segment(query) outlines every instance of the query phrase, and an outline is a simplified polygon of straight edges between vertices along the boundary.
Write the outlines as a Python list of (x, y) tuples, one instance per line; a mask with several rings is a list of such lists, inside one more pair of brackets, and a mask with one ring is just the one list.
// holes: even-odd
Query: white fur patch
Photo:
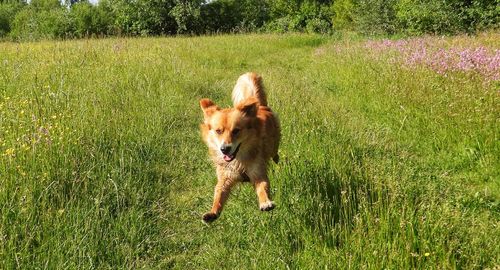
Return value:
[(269, 201), (261, 203), (260, 204), (259, 206), (260, 210), (265, 211), (271, 210), (275, 207), (275, 203), (272, 201)]

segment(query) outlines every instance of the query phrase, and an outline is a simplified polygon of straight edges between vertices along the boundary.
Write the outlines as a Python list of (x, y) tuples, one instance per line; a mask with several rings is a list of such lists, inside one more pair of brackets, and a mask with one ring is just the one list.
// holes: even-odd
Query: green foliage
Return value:
[(284, 16), (286, 17), (281, 17), (273, 20), (269, 22), (265, 25), (265, 31), (270, 32), (277, 33), (296, 32), (301, 30), (300, 26), (301, 20), (302, 19), (298, 16)]
[(436, 1), (432, 0), (400, 0), (397, 6), (397, 17), (401, 24), (400, 28), (410, 34), (415, 34), (432, 33), (436, 34), (445, 33), (457, 33), (461, 28), (461, 19), (459, 1), (451, 0)]
[(52, 5), (40, 5), (36, 6), (32, 6), (25, 8), (15, 15), (12, 25), (12, 30), (10, 36), (17, 40), (29, 40), (43, 38), (62, 38), (71, 33), (71, 23), (68, 12), (64, 7)]
[(12, 24), (16, 14), (26, 6), (26, 2), (24, 1), (8, 0), (0, 1), (0, 38), (7, 36), (10, 32), (12, 28)]
[(108, 33), (108, 26), (111, 20), (107, 15), (108, 15), (101, 7), (97, 7), (93, 5), (86, 1), (80, 1), (80, 2), (73, 4), (71, 8), (71, 16), (74, 34), (79, 37), (85, 37), (93, 35), (103, 35)]
[(171, 10), (170, 9), (169, 15), (173, 17), (177, 25), (177, 33), (181, 34), (190, 33), (196, 33), (200, 32), (200, 19), (201, 21), (200, 13), (201, 15), (200, 9), (202, 0), (174, 0), (175, 4)]
[(33, 0), (28, 4), (23, 1), (12, 1), (0, 2), (0, 37), (9, 36), (15, 39), (27, 39), (76, 37), (114, 35), (128, 35), (133, 36), (218, 33), (253, 32), (301, 32), (326, 34), (344, 30), (353, 31), (369, 35), (392, 35), (396, 34), (419, 35), (428, 33), (435, 34), (451, 34), (463, 32), (471, 33), (500, 26), (500, 0), (335, 0), (215, 0), (211, 1), (197, 0), (100, 0), (97, 5), (90, 4), (87, 0), (71, 0), (67, 1), (51, 0)]
[(397, 0), (357, 0), (355, 9), (354, 22), (356, 29), (363, 33), (371, 35), (376, 34), (394, 34), (397, 28), (396, 17), (394, 6)]
[(275, 1), (271, 6), (271, 12), (272, 16), (279, 16), (267, 23), (265, 28), (267, 31), (280, 33), (287, 32), (293, 32), (304, 31), (312, 33), (327, 33), (332, 31), (331, 17), (333, 17), (333, 13), (331, 7), (318, 1)]
[(168, 12), (173, 5), (173, 1), (167, 0), (139, 0), (135, 1), (127, 0), (104, 0), (99, 2), (97, 9), (100, 13), (101, 21), (106, 22), (107, 26), (107, 31), (119, 35), (158, 35), (164, 33), (173, 33), (173, 19), (169, 17)]
[(490, 28), (496, 28), (500, 27), (500, 0), (471, 0), (464, 10), (464, 27), (471, 32), (484, 30)]
[(306, 21), (306, 32), (313, 34), (313, 33), (317, 33), (326, 34), (331, 32), (332, 30), (332, 25), (328, 20), (317, 18), (313, 18)]
[(353, 29), (354, 27), (353, 21), (355, 16), (354, 17), (355, 10), (356, 12), (355, 5), (353, 0), (335, 0), (332, 7), (334, 15), (333, 18), (333, 28), (338, 30), (339, 29)]
[(35, 11), (30, 8), (25, 8), (16, 14), (12, 22), (10, 36), (17, 39), (27, 39), (38, 38), (38, 30), (37, 23), (35, 17)]
[(255, 32), (265, 24), (265, 22), (269, 20), (268, 4), (266, 0), (220, 0), (218, 1), (212, 1), (209, 3), (202, 5), (200, 11), (201, 15), (200, 18), (203, 27), (199, 30), (204, 33), (245, 32)]
[(33, 8), (38, 11), (45, 11), (54, 9), (58, 9), (62, 7), (62, 5), (61, 1), (57, 0), (31, 0), (30, 5)]
[(237, 26), (240, 31), (254, 31), (259, 28), (263, 26), (266, 21), (269, 20), (268, 7), (266, 0), (235, 0), (234, 3), (236, 9), (236, 13), (231, 15), (238, 21)]
[(200, 12), (200, 16), (204, 21), (204, 28), (206, 33), (215, 33), (220, 32), (225, 33), (233, 31), (237, 26), (239, 21), (237, 12), (238, 10), (235, 1), (229, 0), (225, 1), (213, 1), (205, 5), (201, 6)]
[(397, 11), (397, 16), (400, 23), (400, 30), (405, 31), (410, 34), (421, 34), (428, 33), (443, 34), (456, 33), (465, 31), (472, 32), (498, 26), (500, 17), (500, 0), (477, 0), (465, 1), (455, 0), (433, 1), (400, 0), (396, 7)]
[(38, 24), (38, 28), (39, 32), (43, 37), (48, 38), (62, 38), (71, 33), (69, 30), (71, 26), (70, 21), (67, 10), (63, 8), (54, 8), (56, 9), (38, 11), (36, 16)]
[(0, 38), (5, 37), (11, 30), (12, 21), (17, 13), (22, 8), (22, 4), (20, 3), (9, 3), (11, 2), (3, 3), (4, 2), (0, 3)]

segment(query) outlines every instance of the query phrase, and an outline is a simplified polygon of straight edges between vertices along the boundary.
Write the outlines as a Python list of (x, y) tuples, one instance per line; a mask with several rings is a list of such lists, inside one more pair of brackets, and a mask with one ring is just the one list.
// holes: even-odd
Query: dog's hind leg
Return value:
[(257, 195), (259, 203), (259, 207), (261, 211), (269, 211), (275, 208), (275, 205), (273, 201), (271, 201), (270, 194), (270, 185), (269, 180), (266, 175), (262, 177), (252, 178), (250, 179), (253, 185)]
[(254, 163), (249, 169), (248, 167), (246, 172), (249, 177), (252, 184), (253, 185), (258, 198), (259, 203), (259, 207), (261, 211), (269, 211), (275, 208), (275, 205), (273, 201), (271, 201), (270, 192), (270, 185), (269, 180), (267, 174), (267, 163), (264, 162), (260, 163)]
[(269, 179), (260, 179), (253, 181), (253, 183), (258, 197), (259, 203), (259, 207), (261, 211), (269, 211), (275, 208), (275, 205), (273, 201), (271, 201), (269, 193), (270, 189)]

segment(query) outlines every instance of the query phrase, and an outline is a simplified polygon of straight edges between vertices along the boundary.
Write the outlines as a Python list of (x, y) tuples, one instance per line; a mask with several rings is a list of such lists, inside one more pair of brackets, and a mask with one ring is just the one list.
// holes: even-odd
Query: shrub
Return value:
[(371, 35), (376, 34), (392, 34), (396, 32), (397, 26), (396, 16), (394, 8), (396, 0), (358, 0), (355, 7), (354, 18), (355, 27), (362, 33)]
[(7, 36), (10, 32), (11, 31), (12, 23), (17, 13), (21, 10), (24, 5), (22, 3), (18, 2), (2, 2), (4, 3), (0, 3), (0, 38), (3, 37)]
[(317, 33), (326, 34), (331, 32), (332, 28), (332, 26), (330, 22), (326, 20), (318, 18), (314, 18), (309, 20), (308, 19), (306, 26), (306, 31), (309, 33)]
[(12, 22), (11, 37), (18, 40), (30, 40), (44, 38), (62, 38), (71, 33), (71, 22), (69, 17), (68, 10), (57, 1), (45, 1), (39, 0), (37, 1), (32, 1), (30, 5), (26, 7), (16, 14)]
[(0, 37), (4, 37), (6, 34), (10, 32), (11, 16), (12, 18), (11, 11), (8, 5), (2, 4), (0, 4)]
[(490, 28), (498, 28), (500, 23), (500, 2), (497, 0), (472, 0), (468, 6), (464, 10), (465, 17), (464, 22), (465, 26), (470, 32), (484, 30)]
[(266, 24), (265, 28), (267, 31), (280, 33), (287, 32), (303, 31), (319, 33), (329, 33), (332, 29), (331, 19), (333, 15), (330, 5), (322, 4), (315, 1), (303, 1), (300, 5), (295, 2), (295, 6), (292, 2), (287, 4), (282, 3), (275, 8), (274, 14), (280, 14), (278, 11), (287, 15), (279, 17)]
[(400, 0), (396, 7), (396, 15), (400, 25), (400, 29), (405, 32), (412, 35), (420, 35), (425, 33), (442, 34), (455, 33), (463, 30), (461, 12), (460, 3), (452, 0), (434, 1), (436, 0)]
[(177, 24), (177, 33), (200, 33), (201, 11), (201, 0), (188, 1), (182, 0), (176, 0), (175, 6), (170, 10), (169, 15), (173, 17)]
[(334, 2), (332, 7), (333, 11), (333, 29), (354, 29), (353, 19), (355, 11), (355, 5), (353, 0), (338, 0)]
[(12, 23), (12, 29), (10, 35), (13, 38), (19, 40), (31, 40), (40, 38), (40, 36), (38, 28), (38, 24), (36, 18), (36, 13), (34, 9), (30, 8), (26, 8), (17, 13)]
[(71, 33), (70, 29), (71, 25), (67, 10), (60, 8), (38, 12), (36, 16), (37, 22), (39, 25), (38, 29), (42, 37), (47, 38), (61, 38), (65, 37)]
[(93, 35), (104, 35), (109, 34), (112, 20), (111, 12), (105, 10), (103, 5), (99, 6), (95, 6), (86, 1), (82, 1), (75, 4), (71, 6), (71, 10), (70, 12), (74, 34), (78, 37), (81, 37)]
[(237, 14), (237, 8), (234, 1), (222, 0), (224, 1), (214, 1), (202, 6), (200, 10), (200, 16), (202, 20), (203, 32), (208, 33), (225, 32), (229, 32), (233, 30), (238, 25), (239, 19)]
[(283, 33), (290, 32), (294, 32), (301, 31), (300, 24), (300, 19), (302, 19), (298, 16), (286, 16), (274, 20), (266, 24), (264, 28), (266, 32)]

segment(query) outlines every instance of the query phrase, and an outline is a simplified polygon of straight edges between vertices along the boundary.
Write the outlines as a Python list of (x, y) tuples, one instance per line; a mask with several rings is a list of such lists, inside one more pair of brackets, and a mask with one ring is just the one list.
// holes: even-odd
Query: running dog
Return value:
[(249, 72), (240, 76), (232, 92), (233, 108), (221, 109), (209, 99), (200, 99), (200, 105), (204, 116), (204, 120), (200, 127), (203, 139), (208, 147), (210, 155), (216, 167), (217, 178), (212, 209), (203, 215), (203, 221), (208, 223), (217, 219), (221, 213), (224, 205), (229, 196), (231, 189), (236, 183), (249, 181), (253, 185), (258, 197), (260, 211), (269, 211), (276, 207), (270, 196), (270, 185), (267, 173), (268, 162), (271, 158), (276, 164), (279, 160), (278, 149), (280, 138), (280, 126), (278, 118), (268, 105), (261, 78), (258, 74)]

